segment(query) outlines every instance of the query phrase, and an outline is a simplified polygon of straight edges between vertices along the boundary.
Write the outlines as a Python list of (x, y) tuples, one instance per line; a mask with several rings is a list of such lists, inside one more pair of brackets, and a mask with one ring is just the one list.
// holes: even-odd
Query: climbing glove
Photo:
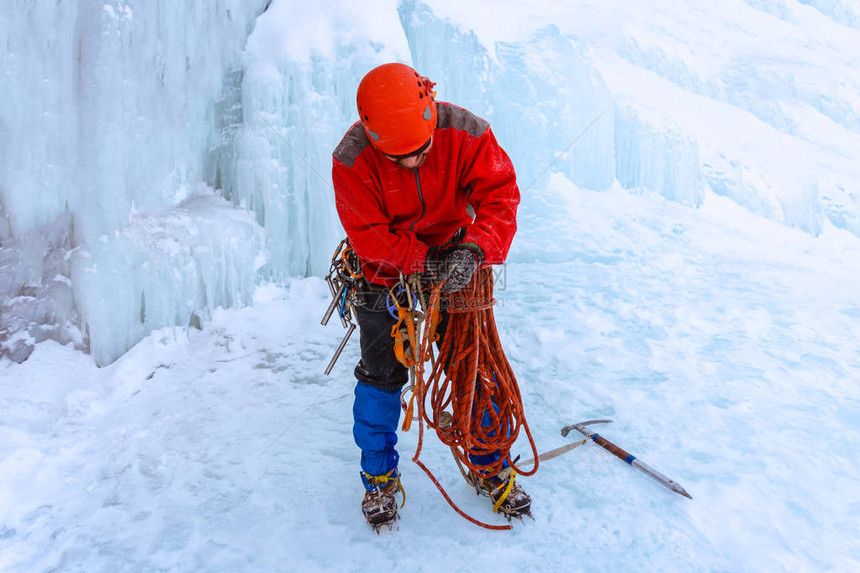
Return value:
[(433, 279), (439, 281), (445, 281), (442, 291), (446, 293), (450, 293), (458, 291), (468, 284), (472, 277), (483, 261), (483, 253), (478, 245), (471, 244), (460, 244), (444, 249), (433, 248), (428, 253), (427, 266), (431, 273)]

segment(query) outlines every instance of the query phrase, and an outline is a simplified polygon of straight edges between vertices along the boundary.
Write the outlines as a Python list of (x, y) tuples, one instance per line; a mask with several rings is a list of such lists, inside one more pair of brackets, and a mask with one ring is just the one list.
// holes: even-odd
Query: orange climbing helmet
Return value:
[(434, 83), (419, 74), (411, 67), (397, 62), (378, 66), (366, 74), (359, 85), (356, 98), (359, 115), (366, 133), (375, 148), (389, 156), (408, 156), (428, 143), (435, 129), (437, 118), (437, 109), (435, 101)]

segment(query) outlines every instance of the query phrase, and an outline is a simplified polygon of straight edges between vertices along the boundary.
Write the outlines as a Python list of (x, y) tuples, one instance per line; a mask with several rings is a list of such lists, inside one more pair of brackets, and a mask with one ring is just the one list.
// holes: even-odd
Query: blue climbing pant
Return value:
[[(355, 389), (355, 399), (353, 411), (354, 419), (353, 433), (356, 444), (361, 450), (361, 468), (364, 473), (373, 476), (383, 475), (398, 467), (399, 455), (395, 448), (397, 441), (397, 429), (401, 410), (399, 390), (387, 391), (359, 382)], [(362, 475), (366, 488), (370, 489), (366, 477)]]
[[(495, 451), (484, 454), (477, 454), (469, 456), (471, 462), (477, 466), (487, 466), (493, 464), (499, 459), (500, 455), (499, 451)], [(488, 411), (484, 411), (481, 423), (482, 427), (487, 427), (492, 425), (492, 421)], [(510, 465), (509, 464), (506, 459), (502, 464), (502, 470)], [(493, 408), (497, 414), (500, 408), (493, 402)], [(495, 430), (487, 434), (490, 436), (495, 436)], [(510, 432), (508, 428), (506, 435), (510, 436)]]
[[(354, 419), (353, 433), (356, 444), (361, 450), (361, 459), (362, 481), (368, 490), (373, 489), (366, 477), (383, 475), (398, 467), (399, 455), (395, 448), (397, 441), (397, 431), (401, 409), (399, 391), (387, 391), (359, 382), (355, 389), (355, 399), (353, 411)], [(499, 459), (499, 451), (470, 457), (471, 461), (478, 465), (490, 465)], [(482, 421), (482, 426), (489, 426), (491, 422), (489, 413), (485, 412)], [(502, 467), (507, 467), (508, 463), (504, 462)]]

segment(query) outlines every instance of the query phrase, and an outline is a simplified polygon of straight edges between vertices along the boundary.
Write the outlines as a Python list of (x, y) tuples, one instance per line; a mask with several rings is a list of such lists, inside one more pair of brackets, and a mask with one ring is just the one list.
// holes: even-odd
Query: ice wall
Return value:
[[(611, 63), (617, 76), (610, 83), (614, 91), (651, 109), (643, 121), (650, 123), (658, 107), (663, 121), (674, 122), (691, 144), (699, 149), (698, 161), (704, 183), (716, 193), (728, 196), (752, 212), (817, 235), (828, 223), (860, 236), (860, 195), (853, 191), (860, 171), (860, 83), (856, 74), (849, 73), (860, 54), (856, 32), (842, 25), (856, 25), (857, 2), (774, 0), (747, 0), (731, 14), (716, 5), (709, 6), (685, 29), (672, 28), (667, 17), (652, 29), (637, 29), (620, 41), (617, 51), (626, 64)], [(713, 50), (713, 28), (721, 25), (721, 41), (733, 49)], [(675, 157), (693, 159), (692, 155), (676, 147)], [(724, 26), (727, 19), (733, 20), (731, 28)], [(636, 161), (648, 161), (641, 153)]]
[(490, 53), (494, 47), (482, 44), (473, 31), (458, 25), (436, 14), (428, 4), (414, 0), (403, 0), (398, 7), (399, 18), (416, 69), (436, 83), (437, 98), (459, 105), (488, 120), (492, 119), (493, 109), (491, 87), (493, 82), (494, 66)]
[(521, 188), (525, 189), (549, 168), (566, 175), (580, 185), (599, 190), (609, 188), (614, 178), (614, 111), (609, 92), (583, 48), (553, 25), (544, 26), (514, 41), (496, 41), (488, 46), (472, 31), (437, 13), (427, 3), (405, 0), (399, 7), (400, 17), (416, 67), (438, 83), (438, 98), (464, 106), (489, 121), (497, 137), (514, 162)]
[(16, 237), (0, 234), (0, 315), (0, 357), (7, 356), (18, 363), (28, 358), (36, 343), (49, 339), (83, 348), (84, 342), (79, 326), (80, 319), (75, 305), (71, 277), (71, 264), (68, 256), (72, 241), (72, 218), (70, 214), (62, 214), (53, 223), (37, 225)]
[[(32, 2), (9, 0), (0, 7), (0, 66), (3, 76), (0, 104), (0, 198), (6, 231), (2, 246), (9, 260), (33, 260), (12, 252), (27, 245), (29, 232), (66, 227), (72, 231), (68, 241), (48, 241), (42, 256), (47, 263), (59, 247), (65, 249), (69, 267), (59, 276), (71, 276), (75, 302), (60, 316), (47, 317), (38, 308), (44, 301), (27, 293), (51, 295), (50, 276), (28, 273), (4, 282), (3, 328), (0, 339), (28, 340), (12, 331), (33, 333), (41, 321), (76, 322), (100, 365), (113, 360), (151, 328), (189, 324), (188, 302), (201, 315), (219, 301), (248, 302), (250, 288), (242, 281), (224, 282), (222, 273), (253, 274), (260, 258), (251, 255), (257, 240), (256, 224), (250, 218), (220, 227), (206, 222), (214, 208), (197, 209), (186, 202), (200, 181), (217, 185), (213, 172), (225, 110), (217, 104), (223, 100), (224, 86), (241, 66), (240, 55), (255, 18), (264, 8), (267, 1), (225, 0), (185, 3), (162, 0), (84, 0)], [(179, 246), (145, 234), (158, 229), (140, 224), (141, 218), (179, 218), (198, 235), (184, 235)], [(188, 273), (188, 257), (198, 262), (195, 273), (181, 280), (156, 279), (141, 262), (152, 259), (159, 268), (177, 264), (176, 273)], [(146, 318), (120, 311), (127, 306), (139, 307), (144, 284), (147, 296), (158, 309)], [(228, 296), (212, 296), (227, 284), (237, 289)], [(17, 327), (10, 327), (12, 313), (30, 319), (14, 321)], [(32, 300), (32, 309), (21, 310), (25, 300)], [(229, 241), (221, 239), (224, 231), (235, 234)], [(232, 270), (217, 268), (220, 263), (232, 265)], [(198, 294), (201, 288), (208, 294), (204, 301)]]
[(538, 30), (518, 42), (498, 42), (495, 47), (497, 66), (490, 92), (496, 128), (516, 162), (521, 189), (527, 190), (531, 187), (544, 190), (548, 181), (542, 177), (550, 170), (563, 174), (578, 185), (594, 190), (607, 190), (615, 179), (616, 160), (614, 130), (615, 106), (607, 87), (584, 48), (552, 24)]
[(815, 8), (823, 14), (844, 25), (856, 28), (860, 27), (860, 3), (855, 0), (799, 0), (802, 4), (806, 4)]
[(5, 213), (10, 236), (18, 236), (37, 225), (50, 223), (63, 212), (77, 180), (78, 115), (70, 111), (76, 99), (75, 84), (80, 72), (76, 64), (77, 44), (74, 32), (78, 10), (78, 2), (25, 2), (16, 0), (3, 3), (0, 9), (0, 70), (3, 75), (0, 91), (0, 202)]
[(619, 182), (626, 189), (656, 193), (668, 199), (696, 208), (702, 204), (704, 193), (701, 165), (697, 145), (675, 126), (656, 125), (650, 122), (634, 108), (621, 102), (617, 107), (615, 129), (616, 175)]
[(764, 10), (783, 19), (793, 19), (799, 13), (797, 4), (808, 6), (813, 8), (829, 18), (843, 25), (856, 28), (860, 26), (860, 4), (855, 0), (795, 0), (774, 0), (744, 0), (750, 5), (756, 8)]
[[(549, 185), (550, 177), (565, 177), (581, 188), (603, 190), (618, 183), (634, 192), (657, 194), (692, 207), (701, 204), (708, 190), (727, 196), (754, 212), (816, 234), (830, 223), (860, 235), (860, 113), (860, 80), (851, 72), (858, 56), (856, 0), (746, 0), (731, 5), (703, 4), (689, 9), (615, 0), (500, 2), (491, 15), (482, 6), (450, 0), (310, 3), (298, 0), (214, 0), (179, 3), (169, 0), (8, 0), (0, 10), (0, 232), (0, 352), (21, 359), (45, 336), (91, 350), (100, 364), (110, 362), (151, 329), (199, 323), (214, 306), (248, 303), (255, 277), (283, 280), (292, 276), (323, 273), (340, 234), (330, 181), (331, 150), (356, 118), (354, 93), (363, 74), (378, 63), (407, 62), (436, 81), (440, 99), (464, 106), (487, 119), (514, 162), (523, 192), (523, 233), (564, 224), (550, 213), (571, 185)], [(547, 233), (524, 241), (523, 258), (543, 256)]]
[(262, 253), (263, 241), (262, 230), (245, 211), (237, 210), (207, 187), (202, 185), (177, 206), (159, 214), (132, 213), (128, 222), (122, 229), (76, 253), (71, 278), (78, 294), (77, 299), (90, 349), (97, 363), (104, 364), (115, 359), (151, 331), (172, 325), (200, 327), (213, 308), (250, 304), (256, 283), (256, 272), (263, 263)]
[(350, 125), (358, 119), (355, 109), (355, 90), (363, 74), (376, 65), (393, 60), (409, 62), (409, 53), (397, 20), (395, 2), (316, 4), (292, 0), (278, 0), (259, 19), (248, 41), (241, 92), (242, 123), (236, 134), (234, 179), (228, 183), (232, 202), (251, 210), (266, 231), (268, 262), (261, 272), (271, 278), (326, 273), (332, 253), (342, 235), (336, 216), (331, 178), (331, 152)]

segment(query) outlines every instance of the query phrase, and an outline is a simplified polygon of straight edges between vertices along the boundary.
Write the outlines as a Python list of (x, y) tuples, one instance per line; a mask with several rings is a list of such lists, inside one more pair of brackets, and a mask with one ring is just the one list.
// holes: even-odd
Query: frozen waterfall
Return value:
[[(860, 235), (858, 86), (837, 70), (856, 61), (857, 49), (850, 34), (828, 26), (834, 47), (819, 46), (811, 35), (799, 50), (758, 42), (755, 31), (808, 23), (857, 27), (858, 11), (846, 2), (738, 2), (733, 51), (714, 50), (687, 30), (647, 28), (644, 6), (596, 8), (594, 3), (533, 2), (491, 26), (471, 5), (451, 0), (307, 3), (296, 0), (217, 0), (180, 3), (163, 0), (84, 0), (31, 2), (12, 0), (0, 6), (0, 68), (3, 74), (0, 115), (0, 355), (24, 361), (38, 341), (50, 338), (90, 351), (99, 365), (109, 364), (153, 329), (199, 325), (215, 307), (250, 304), (256, 282), (324, 273), (341, 231), (335, 215), (330, 179), (330, 152), (355, 118), (354, 96), (358, 81), (374, 65), (393, 60), (410, 63), (437, 83), (438, 98), (464, 106), (487, 119), (514, 162), (524, 194), (521, 215), (528, 221), (512, 255), (520, 260), (553, 256), (550, 209), (564, 185), (549, 186), (552, 172), (585, 189), (606, 190), (618, 185), (633, 193), (658, 195), (694, 208), (710, 193), (725, 196), (754, 213), (817, 235), (830, 225)], [(613, 11), (620, 26), (590, 25)], [(828, 80), (812, 62), (833, 61)]]

